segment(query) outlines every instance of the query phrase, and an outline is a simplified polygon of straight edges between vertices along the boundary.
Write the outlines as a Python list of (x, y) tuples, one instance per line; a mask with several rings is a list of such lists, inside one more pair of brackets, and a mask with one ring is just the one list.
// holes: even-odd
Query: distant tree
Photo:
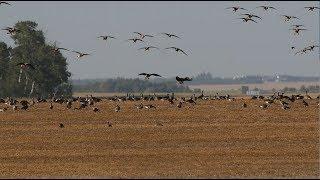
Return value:
[(8, 78), (8, 74), (7, 76), (9, 66), (10, 56), (10, 50), (4, 42), (0, 42), (0, 97), (7, 95), (6, 88), (6, 86), (5, 85)]

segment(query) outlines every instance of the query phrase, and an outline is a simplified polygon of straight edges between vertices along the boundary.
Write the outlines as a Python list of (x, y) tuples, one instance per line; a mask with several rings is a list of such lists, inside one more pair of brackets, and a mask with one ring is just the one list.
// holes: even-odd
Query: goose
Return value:
[(14, 35), (18, 32), (19, 32), (21, 31), (14, 27), (7, 27), (1, 30), (6, 30), (7, 32), (7, 34)]
[(154, 46), (146, 46), (148, 47), (144, 47), (137, 49), (140, 50), (144, 49), (145, 51), (149, 51), (151, 49), (158, 49), (159, 51), (159, 48)]
[(140, 35), (141, 40), (142, 39), (146, 37), (154, 37), (154, 36), (146, 34), (145, 34), (138, 32), (133, 32), (136, 34)]
[(145, 42), (141, 39), (139, 38), (132, 38), (125, 41), (133, 41), (133, 43), (136, 43), (138, 41)]
[(309, 10), (307, 11), (314, 11), (314, 9), (320, 9), (319, 7), (311, 6), (307, 7), (303, 7)]
[(187, 56), (188, 56), (187, 53), (185, 53), (182, 49), (175, 47), (169, 47), (164, 49), (173, 49), (177, 52), (181, 52)]
[(156, 107), (155, 106), (150, 104), (151, 105), (145, 105), (144, 107), (147, 109), (153, 109), (151, 108), (156, 109)]
[(245, 22), (252, 21), (256, 23), (258, 23), (256, 21), (250, 18), (246, 17), (244, 18), (239, 18), (237, 19), (242, 19), (244, 23)]
[(171, 38), (172, 37), (173, 37), (177, 38), (182, 39), (176, 35), (168, 33), (160, 33), (163, 34)]
[(62, 123), (60, 123), (59, 126), (60, 128), (64, 128), (64, 124)]
[(25, 69), (25, 68), (29, 68), (33, 70), (36, 68), (31, 64), (29, 63), (19, 63), (15, 65), (20, 66), (20, 68)]
[(112, 127), (112, 123), (108, 121), (107, 122), (108, 127)]
[(305, 107), (308, 107), (309, 105), (304, 99), (302, 102)]
[(118, 105), (116, 105), (115, 110), (115, 112), (119, 112), (120, 110), (120, 106)]
[(242, 105), (243, 108), (246, 108), (247, 106), (248, 105), (244, 102)]
[(8, 5), (12, 5), (9, 3), (4, 1), (0, 1), (0, 5), (4, 4)]
[(143, 104), (141, 102), (139, 105), (135, 105), (136, 108), (138, 109), (142, 109), (143, 108)]
[(308, 91), (306, 91), (306, 95), (307, 99), (312, 99), (312, 98), (309, 94), (308, 96)]
[(108, 40), (106, 39), (110, 39), (108, 38), (113, 39), (117, 39), (113, 36), (105, 35), (107, 36), (100, 36), (97, 38), (101, 38), (106, 41)]
[(137, 75), (141, 75), (145, 76), (145, 79), (148, 79), (152, 76), (163, 77), (161, 75), (153, 73), (141, 73)]
[(182, 102), (180, 101), (177, 106), (179, 108), (183, 107), (182, 106)]
[(296, 52), (295, 55), (300, 54), (298, 53), (302, 54), (306, 54), (308, 49), (306, 48), (305, 48), (301, 50)]
[(192, 78), (187, 77), (183, 78), (181, 78), (178, 76), (176, 76), (176, 81), (177, 81), (181, 84), (185, 83), (183, 82), (186, 81), (192, 81)]
[(263, 104), (259, 106), (260, 108), (265, 109), (269, 106), (267, 104)]
[(51, 101), (50, 103), (50, 107), (48, 108), (53, 109), (53, 105)]
[(304, 25), (293, 25), (291, 26), (295, 28), (306, 27)]
[(4, 109), (0, 109), (0, 112), (4, 112), (8, 109), (6, 108), (2, 108)]
[(240, 14), (243, 15), (248, 16), (246, 17), (252, 19), (250, 18), (255, 17), (261, 19), (262, 19), (262, 18), (258, 16), (253, 14), (246, 13), (244, 14)]
[(286, 110), (291, 108), (287, 105), (283, 105), (282, 108), (282, 109)]
[(83, 53), (76, 51), (71, 51), (77, 53), (78, 54), (77, 57), (80, 58), (84, 56), (91, 55), (87, 53)]
[(58, 50), (62, 50), (71, 51), (69, 49), (56, 47), (51, 50), (56, 54), (60, 51)]
[(68, 100), (70, 101), (67, 101), (67, 107), (66, 105), (67, 109), (73, 108), (72, 107), (72, 101)]
[(232, 6), (234, 7), (229, 7), (225, 9), (233, 9), (233, 12), (235, 12), (241, 9), (244, 10), (248, 11), (247, 10), (247, 9), (237, 6)]
[(295, 16), (281, 15), (281, 16), (285, 17), (285, 21), (288, 21), (292, 19), (299, 19), (299, 18)]
[(315, 47), (320, 47), (317, 45), (312, 45), (305, 48), (308, 50), (313, 51)]
[(15, 112), (18, 108), (16, 105), (13, 105), (12, 108)]
[(308, 29), (297, 28), (293, 28), (288, 30), (293, 30), (294, 32), (294, 34), (299, 35), (299, 32), (303, 30), (307, 30)]
[(262, 8), (266, 11), (270, 9), (272, 9), (276, 10), (277, 9), (271, 6), (259, 6), (255, 8)]
[(191, 104), (194, 104), (195, 106), (196, 102), (191, 98), (185, 101), (189, 103)]
[(96, 107), (94, 107), (93, 110), (94, 112), (98, 112), (100, 110)]

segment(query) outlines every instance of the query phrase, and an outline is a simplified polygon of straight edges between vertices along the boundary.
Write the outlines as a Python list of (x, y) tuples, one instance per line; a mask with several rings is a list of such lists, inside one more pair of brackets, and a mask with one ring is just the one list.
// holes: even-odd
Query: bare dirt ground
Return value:
[[(15, 112), (11, 109), (5, 112), (0, 112), (0, 177), (67, 177), (80, 178), (84, 177), (129, 178), (180, 177), (178, 178), (257, 177), (308, 177), (315, 178), (319, 177), (319, 110), (316, 100), (306, 100), (310, 107), (304, 107), (300, 99), (290, 105), (291, 109), (284, 111), (278, 102), (265, 110), (259, 108), (263, 101), (246, 99), (233, 102), (219, 100), (203, 101), (198, 101), (196, 106), (186, 105), (180, 109), (166, 102), (159, 101), (142, 103), (156, 105), (157, 109), (153, 110), (142, 109), (138, 110), (133, 105), (141, 102), (110, 102), (105, 100), (95, 105), (101, 112), (93, 112), (91, 106), (83, 110), (67, 110), (65, 105), (55, 104), (53, 110), (49, 109), (49, 103), (39, 103), (27, 110), (19, 110)], [(120, 112), (114, 112), (115, 103), (122, 107)], [(248, 108), (241, 108), (241, 102), (247, 102)], [(113, 122), (112, 128), (107, 126), (107, 121)], [(59, 123), (63, 123), (65, 127), (59, 129)], [(5, 106), (0, 103), (0, 108)]]

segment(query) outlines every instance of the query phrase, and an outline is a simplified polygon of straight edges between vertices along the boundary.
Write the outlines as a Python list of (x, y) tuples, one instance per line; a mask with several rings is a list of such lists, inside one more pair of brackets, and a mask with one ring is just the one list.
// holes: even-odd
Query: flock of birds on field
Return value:
[[(0, 104), (5, 104), (11, 107), (15, 112), (19, 109), (26, 110), (38, 103), (50, 102), (49, 110), (54, 108), (54, 103), (63, 105), (64, 103), (67, 109), (80, 110), (91, 106), (93, 112), (99, 112), (100, 110), (95, 104), (103, 101), (104, 99), (115, 102), (134, 101), (138, 101), (141, 103), (135, 105), (135, 108), (140, 109), (156, 109), (156, 106), (152, 104), (144, 104), (140, 101), (150, 102), (155, 100), (166, 101), (173, 106), (175, 103), (177, 108), (182, 108), (185, 103), (196, 105), (198, 100), (226, 100), (231, 102), (236, 101), (236, 98), (232, 97), (228, 94), (224, 96), (217, 94), (213, 96), (205, 96), (202, 91), (201, 95), (197, 96), (194, 94), (190, 97), (187, 98), (183, 97), (176, 97), (174, 93), (161, 96), (156, 94), (145, 96), (142, 93), (139, 97), (132, 94), (128, 94), (124, 96), (104, 97), (95, 97), (91, 96), (74, 98), (57, 98), (53, 95), (51, 99), (47, 100), (42, 98), (32, 99), (31, 103), (26, 100), (19, 101), (13, 98), (0, 99)], [(278, 101), (284, 111), (285, 110), (290, 109), (290, 104), (297, 101), (302, 103), (305, 107), (310, 106), (305, 99), (312, 99), (307, 92), (305, 96), (299, 94), (288, 96), (278, 92), (270, 96), (252, 96), (251, 99), (263, 100), (265, 102), (258, 107), (266, 109)], [(139, 32), (133, 32), (138, 36), (125, 40), (127, 42), (138, 43), (144, 43), (146, 38), (153, 38), (156, 36)], [(263, 20), (260, 16), (250, 13), (242, 13), (240, 19), (244, 22), (251, 22), (258, 23), (257, 19)], [(91, 55), (91, 54), (60, 47), (56, 47), (51, 50), (55, 54), (59, 53), (62, 50), (76, 53), (78, 59)], [(23, 69), (35, 70), (37, 67), (28, 62), (22, 62), (17, 64), (20, 68), (20, 74)], [(289, 30), (293, 31), (295, 35), (299, 35), (301, 31), (305, 31), (304, 25), (298, 24), (293, 24)], [(297, 51), (295, 54), (303, 54), (309, 51), (314, 51), (314, 47), (320, 47), (314, 44)], [(6, 27), (1, 30), (6, 30), (8, 35), (13, 35), (20, 32), (20, 30), (13, 27)], [(164, 50), (173, 50), (178, 53), (188, 56), (186, 52), (180, 48), (179, 48), (173, 46), (171, 47), (164, 48)], [(176, 80), (179, 84), (183, 84), (186, 81), (192, 81), (192, 78), (176, 76)], [(118, 39), (117, 37), (110, 35), (102, 35), (97, 37), (98, 38), (107, 42), (111, 39)], [(241, 6), (232, 6), (225, 9), (231, 9), (235, 13), (239, 11), (249, 11)], [(138, 50), (150, 51), (152, 49), (160, 50), (159, 47), (149, 45), (139, 48)], [(152, 76), (159, 77), (163, 77), (156, 73), (144, 73), (137, 74), (149, 79)], [(160, 33), (157, 35), (163, 35), (169, 38), (181, 39), (178, 35), (167, 33)], [(259, 6), (256, 8), (260, 8), (265, 11), (273, 11), (278, 10), (271, 6)], [(281, 15), (286, 22), (299, 18), (295, 16)], [(320, 9), (319, 7), (310, 6), (308, 7), (304, 7), (309, 13)], [(120, 112), (122, 108), (117, 103), (113, 111)], [(0, 1), (0, 5), (11, 5), (9, 2)], [(245, 103), (243, 101), (241, 107), (246, 108), (249, 106)], [(4, 112), (8, 110), (8, 108), (1, 108), (0, 112)], [(75, 102), (79, 102), (79, 107), (73, 107)], [(112, 122), (108, 122), (108, 126), (112, 126)], [(59, 126), (62, 128), (65, 126), (61, 123)], [(293, 45), (290, 49), (296, 49)], [(319, 101), (319, 96), (315, 97)], [(18, 81), (20, 82), (20, 75)]]

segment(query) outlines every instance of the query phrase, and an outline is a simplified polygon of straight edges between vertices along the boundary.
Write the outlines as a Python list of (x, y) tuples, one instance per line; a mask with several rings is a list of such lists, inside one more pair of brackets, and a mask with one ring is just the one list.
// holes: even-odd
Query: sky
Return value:
[[(134, 78), (142, 72), (158, 73), (164, 77), (187, 76), (194, 76), (202, 72), (210, 72), (213, 76), (228, 77), (247, 75), (270, 75), (281, 74), (305, 76), (320, 76), (319, 49), (304, 55), (293, 55), (296, 51), (314, 43), (319, 45), (319, 9), (309, 13), (304, 6), (319, 6), (319, 2), (315, 1), (285, 1), (281, 2), (273, 1), (269, 2), (261, 1), (254, 2), (250, 1), (201, 1), (157, 1), (73, 1), (30, 1), (12, 2), (12, 6), (0, 5), (0, 28), (12, 26), (19, 21), (31, 20), (38, 23), (38, 28), (45, 32), (46, 40), (50, 43), (57, 42), (58, 46), (91, 54), (77, 61), (75, 52), (62, 52), (67, 59), (68, 69), (72, 74), (72, 79), (110, 78), (119, 77)], [(145, 43), (134, 44), (124, 41), (135, 36), (134, 31), (142, 32), (156, 36), (152, 38), (145, 37)], [(240, 14), (249, 12), (260, 16), (262, 20), (256, 19), (258, 23), (250, 22), (242, 22)], [(307, 30), (296, 37), (290, 29), (292, 24), (304, 24)], [(0, 34), (0, 40), (14, 47), (13, 42), (3, 30)], [(180, 48), (186, 52), (188, 56), (173, 51), (163, 49), (172, 46)], [(249, 11), (241, 10), (235, 13), (225, 8), (239, 5)], [(101, 35), (110, 35), (118, 37), (107, 42), (97, 38)], [(292, 15), (300, 18), (286, 23), (281, 15)], [(273, 6), (277, 9), (265, 12), (256, 6), (267, 5)], [(161, 50), (154, 49), (148, 52), (138, 49), (147, 45), (156, 46)], [(181, 39), (169, 38), (159, 34), (163, 32), (171, 33), (181, 37)], [(296, 46), (297, 50), (291, 50), (290, 46)]]

